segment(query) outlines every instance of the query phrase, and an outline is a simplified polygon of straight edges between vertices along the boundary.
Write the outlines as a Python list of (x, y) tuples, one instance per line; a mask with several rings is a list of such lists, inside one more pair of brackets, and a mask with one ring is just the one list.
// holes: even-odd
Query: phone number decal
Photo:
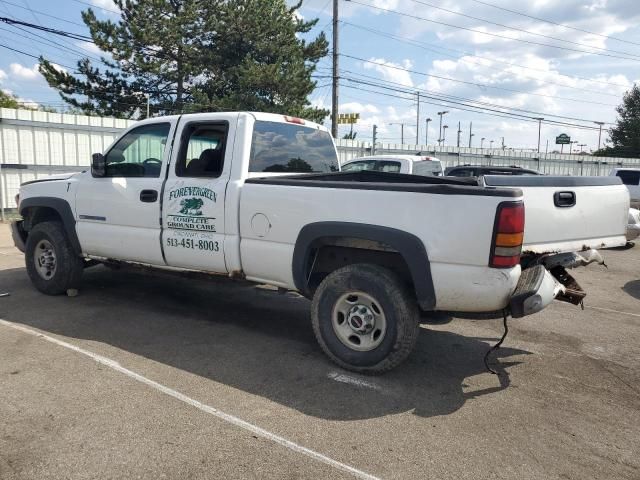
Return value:
[(197, 240), (186, 238), (179, 239), (173, 238), (167, 238), (167, 246), (172, 247), (180, 247), (190, 249), (205, 251), (219, 252), (219, 244), (217, 241), (203, 240)]

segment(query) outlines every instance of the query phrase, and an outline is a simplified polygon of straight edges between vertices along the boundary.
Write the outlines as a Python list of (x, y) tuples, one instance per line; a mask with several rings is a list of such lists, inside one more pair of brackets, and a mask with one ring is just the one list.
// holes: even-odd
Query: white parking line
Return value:
[[(622, 311), (601, 307), (592, 306), (588, 305), (585, 305), (585, 309), (591, 309), (609, 312), (615, 313), (632, 316), (636, 317), (640, 317), (640, 314)], [(555, 304), (557, 304), (575, 308), (575, 306), (566, 302), (555, 302)]]
[(371, 480), (379, 480), (379, 478), (298, 444), (234, 416), (226, 413), (211, 406), (204, 404), (181, 393), (121, 366), (118, 362), (108, 358), (39, 332), (30, 328), (0, 319), (0, 324), (28, 334), (36, 336), (57, 345), (87, 356), (95, 361), (159, 391), (213, 416), (287, 448), (301, 454), (345, 472), (352, 474), (357, 478)]

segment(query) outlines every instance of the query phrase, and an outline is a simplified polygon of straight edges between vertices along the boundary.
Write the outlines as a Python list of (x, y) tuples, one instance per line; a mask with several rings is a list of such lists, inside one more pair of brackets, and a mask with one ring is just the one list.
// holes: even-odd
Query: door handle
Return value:
[(554, 193), (554, 203), (556, 207), (573, 207), (576, 203), (576, 197), (575, 192), (569, 191), (563, 191)]
[(140, 201), (148, 203), (152, 203), (157, 201), (158, 197), (158, 191), (156, 190), (142, 190), (140, 194)]

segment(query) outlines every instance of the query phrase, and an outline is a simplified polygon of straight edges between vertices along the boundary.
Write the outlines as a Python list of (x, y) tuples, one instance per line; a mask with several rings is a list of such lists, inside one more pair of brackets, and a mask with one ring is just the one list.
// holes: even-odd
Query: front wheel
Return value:
[(410, 289), (406, 287), (397, 275), (385, 268), (368, 264), (357, 264), (344, 267), (329, 274), (321, 283), (314, 295), (311, 308), (312, 324), (316, 338), (324, 352), (336, 363), (346, 369), (361, 373), (382, 373), (393, 369), (405, 360), (413, 350), (419, 331), (419, 309)]
[(25, 256), (27, 272), (34, 286), (43, 293), (50, 295), (59, 295), (72, 288), (78, 288), (83, 269), (83, 259), (75, 253), (60, 222), (49, 221), (35, 224), (27, 238)]

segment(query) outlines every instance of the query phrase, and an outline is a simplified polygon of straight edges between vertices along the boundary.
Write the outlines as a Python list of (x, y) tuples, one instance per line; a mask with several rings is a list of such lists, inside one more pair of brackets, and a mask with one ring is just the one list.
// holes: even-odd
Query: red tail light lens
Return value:
[(524, 234), (525, 218), (524, 206), (522, 202), (502, 202), (498, 207), (496, 215), (489, 265), (491, 268), (510, 268), (516, 266), (520, 262), (520, 258), (522, 247)]

